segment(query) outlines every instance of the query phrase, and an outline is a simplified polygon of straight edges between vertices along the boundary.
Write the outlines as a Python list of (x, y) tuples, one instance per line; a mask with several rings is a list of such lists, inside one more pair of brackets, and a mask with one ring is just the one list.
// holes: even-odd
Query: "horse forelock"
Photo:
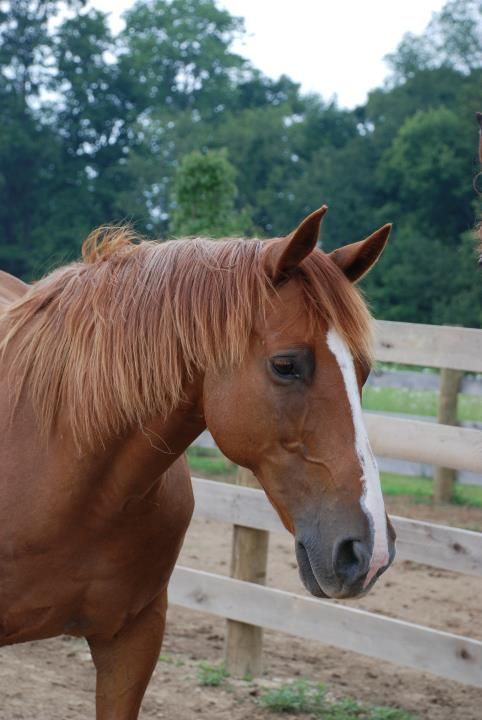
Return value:
[[(181, 401), (187, 383), (206, 370), (234, 366), (243, 360), (256, 319), (268, 312), (273, 289), (264, 269), (261, 240), (230, 239), (221, 241), (196, 238), (161, 243), (138, 239), (130, 228), (101, 228), (89, 236), (82, 247), (82, 261), (59, 268), (33, 285), (27, 293), (3, 312), (1, 350), (6, 358), (12, 383), (19, 395), (23, 388), (29, 393), (45, 433), (53, 427), (60, 407), (67, 409), (74, 438), (79, 448), (101, 443), (134, 427), (141, 427), (155, 415), (167, 416)], [(305, 308), (315, 328), (321, 318), (342, 334), (355, 356), (368, 358), (370, 351), (370, 315), (358, 291), (348, 282), (327, 255), (317, 250), (302, 263), (296, 278), (300, 284)]]

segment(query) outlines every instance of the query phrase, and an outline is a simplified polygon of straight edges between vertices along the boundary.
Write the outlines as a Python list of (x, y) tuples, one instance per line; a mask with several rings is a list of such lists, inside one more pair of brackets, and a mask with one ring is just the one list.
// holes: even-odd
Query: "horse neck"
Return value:
[(109, 466), (118, 468), (128, 486), (139, 488), (139, 483), (145, 484), (153, 481), (168, 469), (206, 427), (201, 405), (202, 393), (202, 382), (197, 382), (187, 389), (183, 400), (167, 418), (159, 417), (152, 418), (143, 428), (134, 428), (123, 437), (115, 440), (104, 450)]

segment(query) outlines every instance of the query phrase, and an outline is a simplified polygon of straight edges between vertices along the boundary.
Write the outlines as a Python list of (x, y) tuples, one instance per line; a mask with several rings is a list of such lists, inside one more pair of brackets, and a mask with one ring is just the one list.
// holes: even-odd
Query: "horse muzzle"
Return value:
[(307, 590), (316, 597), (341, 599), (358, 597), (364, 595), (372, 588), (376, 581), (392, 563), (395, 555), (395, 533), (391, 524), (387, 518), (387, 544), (388, 550), (386, 556), (374, 566), (373, 561), (373, 539), (340, 536), (333, 542), (324, 542), (320, 535), (305, 529), (295, 535), (295, 549), (301, 578)]

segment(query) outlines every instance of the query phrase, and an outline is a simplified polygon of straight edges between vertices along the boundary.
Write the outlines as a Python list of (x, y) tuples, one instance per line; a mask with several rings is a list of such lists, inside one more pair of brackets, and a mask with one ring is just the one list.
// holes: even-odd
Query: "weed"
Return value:
[(326, 699), (326, 687), (322, 684), (313, 684), (301, 679), (290, 683), (285, 684), (276, 689), (270, 690), (260, 697), (260, 703), (272, 712), (298, 714), (309, 714), (321, 720), (415, 720), (413, 716), (402, 710), (386, 707), (369, 707), (361, 704), (349, 697), (332, 702)]
[(159, 657), (159, 662), (161, 662), (167, 664), (176, 665), (174, 666), (179, 667), (184, 666), (184, 661), (180, 659), (178, 659), (173, 656), (169, 654), (161, 654)]
[(381, 706), (382, 707), (373, 707), (370, 712), (368, 716), (368, 720), (413, 720), (413, 716), (405, 711), (398, 709), (385, 707)]
[(326, 702), (325, 698), (326, 688), (323, 684), (314, 685), (303, 680), (298, 680), (283, 685), (278, 688), (269, 691), (260, 697), (261, 704), (274, 712), (309, 713), (319, 713), (326, 708)]
[(229, 675), (224, 666), (225, 665), (211, 665), (207, 663), (200, 663), (197, 674), (199, 683), (202, 686), (218, 686), (222, 684)]

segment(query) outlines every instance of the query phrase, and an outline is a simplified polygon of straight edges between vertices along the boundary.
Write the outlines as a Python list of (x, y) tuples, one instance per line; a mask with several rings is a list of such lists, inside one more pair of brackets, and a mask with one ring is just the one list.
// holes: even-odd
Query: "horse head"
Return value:
[(384, 226), (368, 238), (326, 254), (316, 247), (320, 222), (326, 210), (324, 206), (306, 218), (291, 235), (264, 242), (261, 257), (270, 293), (264, 311), (260, 312), (252, 332), (247, 353), (239, 366), (205, 373), (203, 399), (206, 422), (219, 447), (233, 462), (252, 469), (287, 529), (294, 535), (297, 559), (302, 580), (312, 594), (322, 597), (353, 597), (368, 590), (394, 559), (394, 533), (385, 511), (378, 471), (365, 429), (361, 407), (361, 390), (370, 370), (369, 339), (371, 322), (365, 305), (353, 284), (369, 270), (383, 251), (391, 226)]

